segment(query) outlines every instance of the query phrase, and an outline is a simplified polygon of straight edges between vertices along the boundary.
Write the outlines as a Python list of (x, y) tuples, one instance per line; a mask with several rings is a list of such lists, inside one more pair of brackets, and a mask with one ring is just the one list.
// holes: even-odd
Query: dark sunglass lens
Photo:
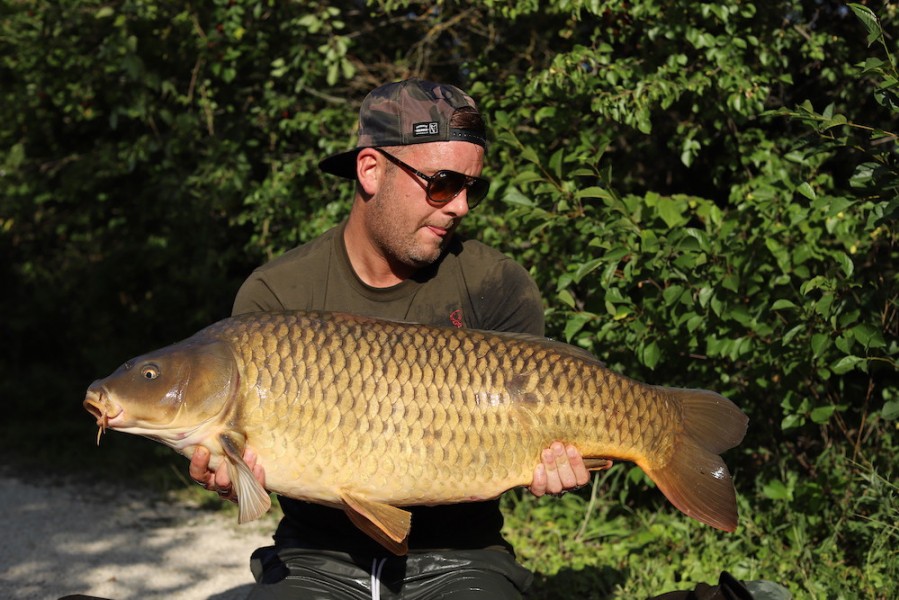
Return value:
[(478, 178), (472, 182), (468, 190), (468, 201), (471, 206), (473, 206), (483, 200), (489, 190), (490, 182), (485, 179)]
[(466, 181), (466, 177), (462, 174), (451, 171), (439, 171), (429, 183), (428, 190), (428, 195), (431, 200), (437, 202), (447, 202), (453, 199), (464, 188)]

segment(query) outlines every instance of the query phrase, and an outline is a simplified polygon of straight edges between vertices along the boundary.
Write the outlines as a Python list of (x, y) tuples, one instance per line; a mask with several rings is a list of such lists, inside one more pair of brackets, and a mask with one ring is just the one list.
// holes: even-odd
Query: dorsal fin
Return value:
[(485, 334), (498, 337), (510, 341), (519, 341), (528, 343), (541, 345), (559, 354), (565, 355), (597, 364), (601, 366), (606, 366), (601, 361), (588, 351), (582, 348), (560, 341), (551, 338), (536, 336), (532, 334), (512, 332), (494, 332), (484, 332)]
[[(589, 351), (576, 346), (550, 338), (526, 333), (481, 330), (467, 327), (465, 331), (472, 333), (479, 333), (489, 336), (494, 336), (508, 340), (539, 344), (558, 353), (604, 366), (606, 366)], [(391, 323), (403, 326), (427, 327), (452, 331), (456, 329), (447, 325), (423, 325), (417, 322), (394, 319), (387, 319), (337, 312), (331, 313), (313, 311), (305, 314), (321, 318), (338, 318), (346, 322), (362, 324), (371, 323)]]

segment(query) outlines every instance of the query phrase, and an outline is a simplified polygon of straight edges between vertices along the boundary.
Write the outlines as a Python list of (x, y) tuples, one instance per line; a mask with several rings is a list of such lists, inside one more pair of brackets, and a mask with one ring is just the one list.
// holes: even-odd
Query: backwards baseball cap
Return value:
[(356, 156), (364, 147), (398, 146), (441, 141), (466, 141), (487, 148), (484, 129), (466, 129), (449, 126), (453, 115), (461, 109), (477, 112), (476, 104), (471, 97), (455, 86), (431, 82), (419, 79), (410, 79), (380, 86), (368, 94), (362, 104), (359, 116), (359, 132), (357, 144), (354, 149), (326, 158), (319, 163), (319, 167), (326, 172), (350, 179), (356, 179)]

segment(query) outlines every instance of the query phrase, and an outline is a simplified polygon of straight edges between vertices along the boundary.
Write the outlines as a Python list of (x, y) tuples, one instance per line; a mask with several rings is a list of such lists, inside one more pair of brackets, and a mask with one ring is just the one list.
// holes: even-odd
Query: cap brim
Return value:
[(323, 171), (335, 175), (349, 179), (356, 180), (356, 157), (362, 149), (358, 147), (351, 150), (328, 157), (319, 162), (319, 168)]

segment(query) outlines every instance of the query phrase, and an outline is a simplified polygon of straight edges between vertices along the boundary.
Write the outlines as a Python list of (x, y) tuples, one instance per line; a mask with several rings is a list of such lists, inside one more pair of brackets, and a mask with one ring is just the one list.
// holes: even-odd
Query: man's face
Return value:
[[(427, 182), (388, 161), (381, 155), (382, 166), (386, 173), (377, 191), (369, 201), (371, 207), (366, 213), (366, 225), (375, 245), (389, 257), (411, 267), (419, 268), (435, 262), (448, 243), (459, 223), (469, 210), (466, 190), (444, 204), (433, 203), (428, 200), (425, 188)], [(483, 147), (467, 142), (434, 142), (387, 149), (392, 154), (414, 168), (430, 176), (443, 168), (473, 176), (480, 176), (483, 164)]]

